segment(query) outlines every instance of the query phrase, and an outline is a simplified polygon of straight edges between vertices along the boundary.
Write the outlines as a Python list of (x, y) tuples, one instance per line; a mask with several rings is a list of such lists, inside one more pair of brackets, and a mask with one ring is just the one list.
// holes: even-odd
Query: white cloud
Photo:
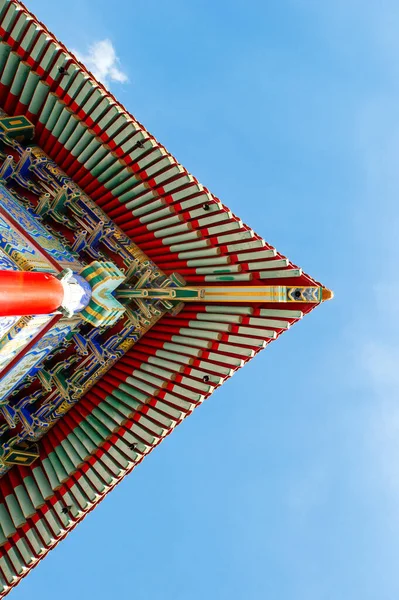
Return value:
[(105, 85), (109, 85), (110, 82), (127, 83), (128, 77), (120, 67), (120, 62), (112, 43), (109, 39), (105, 39), (95, 42), (90, 45), (86, 54), (83, 54), (78, 51), (73, 51), (77, 58), (92, 72), (95, 77)]

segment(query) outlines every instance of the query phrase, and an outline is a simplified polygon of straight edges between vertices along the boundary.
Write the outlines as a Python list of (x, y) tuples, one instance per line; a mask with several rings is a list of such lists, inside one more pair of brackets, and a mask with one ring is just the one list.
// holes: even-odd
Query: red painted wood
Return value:
[(55, 277), (48, 273), (13, 271), (0, 271), (0, 316), (19, 316), (49, 314), (53, 313), (61, 306), (64, 296), (64, 290), (61, 282)]

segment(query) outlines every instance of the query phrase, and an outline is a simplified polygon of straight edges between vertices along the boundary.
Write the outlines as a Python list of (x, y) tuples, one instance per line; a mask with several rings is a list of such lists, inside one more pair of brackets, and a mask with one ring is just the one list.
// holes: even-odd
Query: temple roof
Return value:
[(236, 281), (260, 281), (284, 277), (286, 284), (315, 285), (315, 281), (278, 253), (271, 259), (269, 246), (180, 164), (85, 68), (20, 2), (2, 2), (0, 12), (0, 68), (3, 74), (0, 80), (0, 103), (8, 114), (26, 115), (36, 128), (36, 142), (140, 247), (153, 260), (168, 273), (179, 271), (189, 283), (221, 281), (221, 276)]
[[(0, 0), (0, 106), (10, 115), (24, 115), (35, 125), (35, 142), (167, 275), (178, 273), (191, 285), (254, 285), (317, 286), (321, 285), (278, 252), (247, 226), (191, 175), (20, 2)], [(30, 468), (15, 466), (0, 481), (0, 592), (6, 593), (100, 501), (127, 474), (168, 434), (224, 381), (258, 352), (315, 306), (306, 302), (293, 304), (247, 303), (234, 304), (187, 303), (177, 316), (166, 314), (108, 370), (101, 374), (101, 385), (94, 385), (50, 430), (41, 442), (39, 459)]]

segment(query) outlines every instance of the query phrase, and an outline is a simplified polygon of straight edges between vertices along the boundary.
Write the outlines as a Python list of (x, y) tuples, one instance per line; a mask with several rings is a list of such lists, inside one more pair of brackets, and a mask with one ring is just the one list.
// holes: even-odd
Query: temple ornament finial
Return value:
[(322, 302), (333, 299), (334, 298), (334, 294), (333, 291), (332, 291), (327, 288), (322, 287)]

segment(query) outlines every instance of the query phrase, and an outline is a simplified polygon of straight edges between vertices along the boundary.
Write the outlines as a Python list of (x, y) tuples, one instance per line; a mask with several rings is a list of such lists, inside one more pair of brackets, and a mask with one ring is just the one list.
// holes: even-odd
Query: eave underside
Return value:
[[(264, 346), (262, 337), (253, 338), (252, 347), (247, 334), (231, 333), (227, 329), (250, 326), (249, 319), (258, 319), (281, 324), (280, 332), (291, 322), (274, 308), (236, 306), (220, 313), (220, 307), (194, 305), (180, 313), (181, 327), (171, 326), (170, 319), (164, 318), (147, 333), (101, 380), (101, 385), (96, 386), (53, 427), (42, 441), (40, 458), (31, 469), (15, 466), (1, 479), (0, 580), (3, 574), (3, 592), (7, 591), (53, 547), (128, 473), (216, 388)], [(242, 336), (241, 344), (233, 344), (226, 336)]]
[[(20, 2), (0, 0), (0, 106), (10, 115), (26, 115), (35, 126), (35, 141), (140, 247), (166, 273), (178, 272), (191, 284), (230, 282), (251, 285), (320, 285), (277, 252), (234, 215), (171, 156), (76, 60)], [(311, 309), (312, 305), (236, 305), (231, 307), (194, 304), (186, 307), (177, 317), (165, 316), (101, 378), (101, 385), (95, 386), (53, 427), (42, 441), (40, 457), (31, 469), (15, 466), (0, 481), (0, 596), (6, 594), (128, 473), (178, 424), (236, 370)]]

